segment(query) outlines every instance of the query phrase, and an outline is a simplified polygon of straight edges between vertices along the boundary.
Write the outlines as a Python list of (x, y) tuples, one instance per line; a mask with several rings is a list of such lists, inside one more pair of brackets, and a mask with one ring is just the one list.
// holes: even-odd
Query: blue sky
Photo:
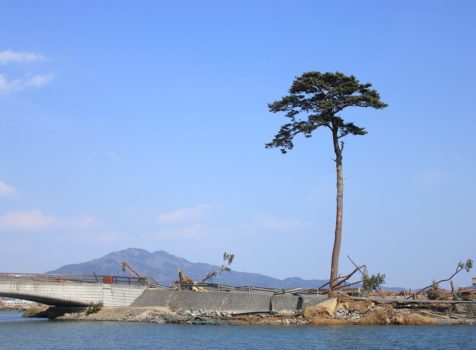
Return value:
[[(115, 250), (131, 247), (167, 251), (194, 261), (217, 263), (225, 250), (236, 254), (234, 269), (281, 277), (328, 278), (333, 235), (335, 200), (335, 172), (330, 136), (324, 129), (309, 139), (297, 138), (295, 149), (286, 155), (265, 148), (285, 119), (267, 111), (267, 104), (285, 95), (294, 77), (306, 71), (341, 71), (373, 84), (389, 107), (384, 110), (346, 110), (341, 116), (367, 128), (369, 135), (347, 139), (344, 157), (345, 199), (341, 273), (351, 271), (346, 254), (372, 271), (387, 274), (387, 285), (416, 287), (452, 273), (458, 261), (476, 257), (476, 211), (474, 117), (476, 43), (475, 4), (471, 1), (200, 1), (0, 1), (0, 239), (0, 270), (38, 272), (95, 258)], [(473, 272), (457, 278), (457, 285), (469, 285)]]

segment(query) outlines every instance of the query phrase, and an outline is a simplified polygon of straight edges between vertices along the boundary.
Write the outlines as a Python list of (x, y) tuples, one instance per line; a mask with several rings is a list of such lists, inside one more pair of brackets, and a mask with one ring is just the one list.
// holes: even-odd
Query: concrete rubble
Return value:
[(172, 309), (168, 307), (135, 307), (103, 308), (99, 312), (88, 315), (84, 312), (65, 314), (58, 319), (73, 320), (106, 321), (140, 322), (207, 325), (271, 325), (288, 326), (305, 325), (309, 326), (334, 325), (436, 325), (441, 324), (448, 325), (465, 324), (476, 325), (476, 304), (472, 303), (459, 304), (442, 307), (441, 303), (429, 303), (421, 307), (398, 305), (394, 303), (368, 300), (356, 300), (350, 299), (328, 299), (320, 303), (305, 308), (301, 311), (292, 312), (288, 311), (272, 313), (237, 313), (215, 310), (195, 309)]

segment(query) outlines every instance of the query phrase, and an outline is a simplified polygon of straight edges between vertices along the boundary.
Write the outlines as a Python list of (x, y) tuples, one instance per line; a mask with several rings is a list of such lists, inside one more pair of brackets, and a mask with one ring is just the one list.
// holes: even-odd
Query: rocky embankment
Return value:
[(57, 319), (73, 320), (116, 321), (188, 324), (198, 324), (219, 325), (223, 324), (238, 325), (309, 325), (313, 326), (328, 325), (426, 325), (449, 324), (471, 324), (476, 325), (476, 303), (455, 304), (446, 302), (408, 303), (385, 301), (345, 299), (338, 299), (330, 298), (319, 304), (306, 308), (301, 312), (295, 313), (285, 312), (274, 314), (263, 313), (255, 314), (250, 313), (244, 314), (202, 310), (175, 310), (165, 307), (134, 307), (104, 308), (94, 313), (82, 312), (65, 314)]
[(48, 306), (40, 304), (28, 302), (26, 303), (16, 302), (18, 303), (10, 303), (0, 302), (0, 311), (15, 311), (22, 312), (25, 317), (35, 317), (39, 318), (48, 317)]

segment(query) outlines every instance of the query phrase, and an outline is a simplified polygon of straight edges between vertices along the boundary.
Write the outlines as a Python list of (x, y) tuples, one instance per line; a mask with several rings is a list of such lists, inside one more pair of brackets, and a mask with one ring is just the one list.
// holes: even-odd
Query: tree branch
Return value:
[(445, 282), (449, 281), (457, 274), (465, 268), (462, 267), (458, 267), (457, 269), (449, 278), (440, 280), (436, 282), (434, 282), (430, 285), (419, 290), (414, 294), (417, 295), (430, 288), (434, 285), (437, 285), (443, 282)]

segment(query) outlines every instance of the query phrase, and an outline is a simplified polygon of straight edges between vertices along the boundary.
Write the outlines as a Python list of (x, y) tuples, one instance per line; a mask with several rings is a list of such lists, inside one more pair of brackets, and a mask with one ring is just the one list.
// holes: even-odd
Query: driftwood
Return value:
[(460, 289), (458, 292), (459, 295), (465, 300), (470, 300), (468, 301), (476, 300), (476, 289)]
[[(351, 259), (349, 255), (347, 255), (348, 258), (354, 266), (355, 268), (350, 274), (343, 276), (339, 276), (334, 280), (331, 282), (336, 282), (333, 288), (328, 291), (330, 291), (340, 289), (347, 286), (354, 285), (360, 283), (362, 283), (365, 278), (368, 277), (367, 269), (366, 265), (363, 265), (359, 266)], [(342, 284), (351, 278), (356, 272), (360, 272), (362, 275), (362, 280), (348, 285), (344, 285), (344, 287)], [(320, 290), (327, 286), (331, 284), (330, 280), (322, 285), (318, 288)]]
[(191, 288), (195, 285), (196, 282), (192, 279), (185, 275), (181, 269), (178, 272), (179, 280), (177, 281), (175, 281), (174, 285), (176, 289), (187, 290)]
[(236, 255), (225, 252), (223, 255), (224, 264), (221, 265), (218, 270), (209, 272), (201, 281), (200, 283), (204, 283), (208, 281), (210, 281), (211, 282), (213, 278), (217, 276), (223, 272), (228, 272), (231, 270), (230, 266), (235, 256)]
[[(347, 281), (364, 266), (364, 265), (355, 269), (349, 274), (344, 276), (340, 276), (335, 280), (336, 282), (333, 288), (332, 289), (328, 289), (323, 292), (327, 293), (338, 290), (355, 285), (363, 282), (363, 280), (359, 280), (359, 281), (348, 284), (345, 284), (346, 280)], [(317, 290), (321, 290), (326, 286), (330, 284), (330, 281), (317, 288), (319, 289)]]
[(427, 295), (428, 299), (433, 300), (447, 300), (452, 299), (452, 293), (444, 289), (441, 288), (440, 289), (436, 283), (433, 287), (428, 290)]
[[(385, 275), (378, 274), (375, 276), (373, 275), (369, 277), (366, 265), (358, 265), (352, 260), (350, 256), (347, 256), (351, 263), (354, 265), (355, 269), (350, 273), (344, 276), (338, 276), (334, 281), (334, 287), (323, 290), (325, 286), (331, 285), (331, 281), (327, 282), (319, 287), (318, 290), (329, 294), (347, 287), (353, 286), (359, 284), (361, 284), (370, 291), (376, 289), (376, 287), (384, 282)], [(358, 271), (362, 275), (362, 279), (358, 281), (350, 283), (346, 282), (357, 273)]]
[[(358, 271), (359, 271), (359, 268), (355, 268), (350, 274), (343, 276), (338, 276), (334, 281), (336, 282), (335, 287), (331, 290), (342, 288), (342, 283), (343, 283), (349, 279)], [(329, 281), (325, 283), (318, 288), (320, 290), (329, 285), (331, 281)]]
[(180, 283), (189, 284), (195, 284), (195, 281), (184, 274), (182, 270), (179, 270), (179, 274), (178, 272), (179, 277), (179, 281)]
[[(343, 287), (345, 287), (341, 285), (348, 280), (356, 273), (359, 271), (361, 267), (358, 267), (355, 269), (349, 274), (345, 276), (340, 281), (336, 283), (333, 289), (337, 289)], [(353, 283), (351, 284), (355, 284), (357, 283)], [(344, 286), (348, 286), (350, 285), (346, 285)]]
[(473, 260), (469, 259), (464, 263), (462, 262), (458, 263), (457, 267), (454, 273), (449, 277), (445, 279), (442, 279), (436, 282), (434, 282), (428, 286), (425, 287), (420, 289), (414, 293), (413, 297), (415, 297), (420, 294), (427, 290), (432, 289), (438, 288), (438, 285), (441, 283), (451, 281), (457, 274), (463, 270), (465, 270), (469, 272), (473, 266)]
[(363, 265), (359, 267), (357, 265), (351, 258), (348, 254), (347, 257), (349, 260), (354, 266), (356, 268), (361, 272), (362, 276), (362, 278), (364, 278), (368, 277), (368, 273), (366, 265)]

